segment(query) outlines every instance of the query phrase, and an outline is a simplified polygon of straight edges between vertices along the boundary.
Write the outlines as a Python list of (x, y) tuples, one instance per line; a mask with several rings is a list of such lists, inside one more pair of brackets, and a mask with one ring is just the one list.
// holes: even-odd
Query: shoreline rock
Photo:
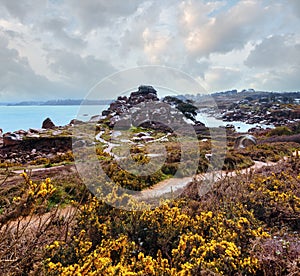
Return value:
[(55, 128), (55, 125), (49, 117), (45, 119), (42, 124), (42, 128), (45, 129), (51, 129)]

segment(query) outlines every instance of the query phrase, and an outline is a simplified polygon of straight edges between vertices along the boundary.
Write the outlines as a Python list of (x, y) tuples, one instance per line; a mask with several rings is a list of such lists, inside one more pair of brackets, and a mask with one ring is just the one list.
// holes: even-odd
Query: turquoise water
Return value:
[[(108, 106), (101, 105), (93, 106), (86, 105), (88, 106), (0, 106), (0, 128), (2, 128), (3, 132), (12, 132), (20, 129), (27, 130), (30, 128), (41, 128), (43, 121), (48, 117), (58, 126), (67, 124), (74, 118), (85, 121), (89, 120), (92, 115), (100, 115)], [(209, 127), (225, 126), (227, 123), (235, 125), (237, 131), (244, 132), (255, 126), (241, 122), (223, 122), (222, 120), (214, 118), (202, 113), (198, 113), (197, 119), (205, 123)], [(267, 127), (266, 125), (261, 127)]]
[(208, 127), (212, 127), (225, 126), (228, 124), (233, 125), (238, 132), (246, 132), (250, 129), (254, 127), (259, 126), (265, 129), (268, 128), (272, 128), (274, 127), (270, 125), (258, 124), (248, 124), (244, 122), (237, 121), (229, 122), (224, 122), (220, 119), (215, 118), (209, 115), (202, 113), (198, 113), (198, 116), (197, 114), (196, 119), (204, 123)]
[(83, 121), (89, 120), (91, 116), (96, 115), (100, 115), (103, 110), (108, 107), (103, 105), (103, 106), (98, 106), (0, 106), (0, 128), (2, 128), (3, 132), (10, 132), (15, 131), (20, 129), (27, 130), (30, 128), (41, 128), (43, 121), (48, 117), (52, 120), (55, 125), (59, 126), (68, 124), (72, 119), (76, 118)]

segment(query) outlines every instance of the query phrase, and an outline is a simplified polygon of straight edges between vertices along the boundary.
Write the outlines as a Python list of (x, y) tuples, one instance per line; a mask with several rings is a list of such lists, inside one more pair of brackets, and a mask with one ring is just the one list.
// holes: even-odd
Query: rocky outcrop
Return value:
[[(103, 111), (102, 114), (103, 116), (114, 115), (118, 115), (122, 114), (126, 112), (133, 107), (140, 103), (150, 101), (159, 101), (158, 97), (157, 96), (157, 92), (152, 86), (148, 86), (140, 85), (137, 92), (132, 92), (129, 97), (125, 96), (119, 96), (116, 101), (112, 102), (107, 110)], [(114, 122), (112, 122), (112, 125), (114, 125)]]
[(300, 109), (296, 108), (292, 109), (285, 106), (283, 107), (279, 104), (273, 104), (261, 102), (255, 104), (251, 103), (245, 104), (244, 101), (240, 101), (240, 103), (236, 103), (232, 104), (230, 108), (222, 113), (222, 119), (229, 122), (234, 121), (240, 121), (245, 122), (249, 124), (263, 124), (268, 125), (272, 124), (276, 126), (282, 125), (290, 123), (295, 122), (300, 119)]
[(55, 125), (50, 118), (46, 118), (43, 122), (42, 124), (42, 128), (45, 129), (51, 129), (55, 128)]
[[(130, 125), (142, 127), (165, 132), (172, 132), (172, 130), (176, 129), (188, 124), (185, 120), (190, 117), (184, 116), (180, 109), (175, 107), (172, 102), (160, 101), (157, 95), (157, 91), (151, 86), (140, 85), (138, 91), (132, 92), (129, 97), (123, 96), (118, 97), (117, 100), (111, 103), (108, 109), (102, 112), (102, 116), (105, 116), (105, 119), (99, 121), (105, 123), (110, 127), (114, 127), (116, 129), (127, 129)], [(195, 121), (194, 127), (197, 134), (207, 130), (204, 124)], [(181, 101), (181, 107), (185, 103)]]
[(61, 153), (67, 152), (67, 151), (72, 149), (72, 140), (71, 136), (51, 137), (42, 137), (34, 138), (16, 139), (18, 140), (11, 139), (15, 136), (11, 134), (5, 136), (7, 137), (4, 139), (5, 143), (0, 149), (0, 160), (1, 162), (5, 161), (6, 162), (23, 164), (36, 159), (42, 158), (48, 158), (60, 152)]
[(50, 157), (60, 153), (64, 153), (72, 149), (72, 140), (71, 133), (68, 129), (68, 127), (56, 127), (55, 130), (35, 129), (29, 129), (28, 131), (20, 130), (13, 132), (4, 133), (1, 138), (0, 155), (0, 163), (4, 162), (20, 164), (24, 164), (37, 159), (42, 158), (50, 158)]
[(19, 145), (22, 141), (22, 136), (16, 133), (5, 133), (3, 136), (3, 145), (4, 147), (11, 146)]
[(235, 149), (245, 148), (251, 145), (256, 145), (257, 143), (257, 142), (256, 138), (252, 135), (246, 134), (248, 135), (242, 135), (236, 138), (234, 146)]

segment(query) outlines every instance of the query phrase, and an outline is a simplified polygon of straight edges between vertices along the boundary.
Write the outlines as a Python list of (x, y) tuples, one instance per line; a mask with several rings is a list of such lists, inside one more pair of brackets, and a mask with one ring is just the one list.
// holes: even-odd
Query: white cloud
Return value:
[(215, 91), (226, 90), (235, 88), (238, 84), (242, 76), (242, 72), (238, 69), (237, 68), (223, 67), (213, 67), (209, 69), (205, 75), (204, 80), (210, 92)]
[[(258, 29), (259, 26), (264, 24), (268, 14), (268, 10), (263, 7), (259, 1), (242, 1), (225, 12), (220, 13), (215, 16), (210, 17), (206, 17), (206, 21), (202, 20), (202, 24), (196, 20), (196, 24), (189, 24), (187, 28), (188, 33), (185, 40), (185, 44), (188, 51), (195, 56), (206, 56), (215, 52), (224, 53), (229, 52), (235, 49), (242, 49), (246, 43), (257, 35)], [(198, 17), (203, 18), (203, 13), (200, 9)]]

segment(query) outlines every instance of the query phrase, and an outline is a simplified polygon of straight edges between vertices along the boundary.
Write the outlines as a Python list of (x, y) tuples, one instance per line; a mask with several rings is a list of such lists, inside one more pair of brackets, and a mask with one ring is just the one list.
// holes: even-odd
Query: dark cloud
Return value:
[(20, 100), (32, 99), (36, 94), (40, 98), (49, 98), (49, 96), (53, 97), (56, 93), (58, 96), (61, 92), (58, 87), (64, 88), (63, 84), (60, 87), (57, 83), (49, 81), (46, 77), (36, 74), (31, 67), (28, 62), (27, 58), (21, 57), (17, 50), (8, 48), (8, 41), (4, 37), (0, 37), (0, 59), (1, 63), (0, 72), (0, 101), (4, 101), (13, 100), (17, 99)]
[(109, 1), (105, 0), (84, 0), (86, 1), (78, 0), (67, 0), (66, 3), (69, 9), (72, 13), (78, 19), (80, 23), (79, 27), (85, 32), (89, 32), (93, 29), (96, 29), (115, 22), (121, 17), (125, 17), (133, 13), (137, 10), (138, 7), (142, 1), (136, 0), (132, 0), (128, 1), (120, 0)]
[(0, 9), (1, 11), (1, 7), (5, 10), (12, 16), (19, 19), (22, 23), (25, 19), (29, 18), (34, 15), (40, 15), (42, 10), (45, 10), (47, 6), (47, 1), (49, 0), (26, 0), (18, 1), (4, 0), (0, 0)]
[(50, 68), (63, 80), (71, 86), (78, 87), (82, 89), (84, 93), (94, 84), (99, 81), (103, 78), (116, 71), (114, 67), (107, 62), (102, 60), (97, 59), (93, 56), (90, 55), (83, 57), (78, 54), (73, 53), (69, 51), (61, 50), (53, 50), (48, 55), (49, 63)]
[(41, 24), (43, 25), (39, 26), (40, 30), (48, 32), (53, 36), (53, 41), (54, 39), (57, 45), (57, 43), (62, 44), (62, 45), (71, 49), (76, 49), (83, 48), (85, 47), (87, 43), (79, 36), (75, 36), (71, 34), (70, 34), (65, 30), (67, 29), (69, 25), (67, 21), (63, 19), (59, 18), (52, 18), (47, 20), (46, 20)]

